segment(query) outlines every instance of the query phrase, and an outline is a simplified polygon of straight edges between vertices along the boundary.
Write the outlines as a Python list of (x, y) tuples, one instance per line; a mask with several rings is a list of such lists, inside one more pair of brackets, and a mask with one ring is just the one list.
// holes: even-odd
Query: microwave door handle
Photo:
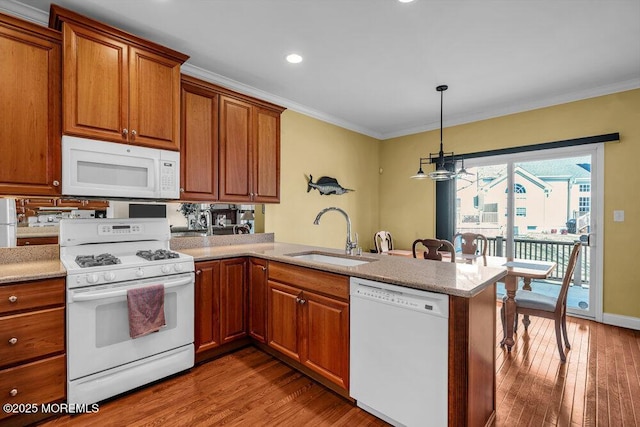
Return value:
[[(150, 285), (146, 284), (144, 285), (140, 285), (128, 287), (124, 289), (120, 289), (94, 292), (87, 292), (76, 294), (72, 294), (70, 302), (81, 302), (117, 297), (126, 296), (128, 289), (142, 288)], [(191, 277), (187, 277), (181, 279), (164, 283), (165, 290), (166, 289), (187, 285), (194, 282)]]

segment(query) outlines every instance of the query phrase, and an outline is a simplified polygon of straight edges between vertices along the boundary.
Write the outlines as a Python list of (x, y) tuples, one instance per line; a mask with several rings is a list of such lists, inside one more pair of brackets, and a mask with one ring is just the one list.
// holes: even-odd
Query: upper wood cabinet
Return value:
[(0, 13), (0, 52), (2, 52), (2, 64), (0, 68), (0, 83), (2, 87), (2, 102), (0, 102), (0, 194), (41, 195), (59, 195), (61, 176), (60, 141), (60, 125), (61, 37), (59, 33)]
[(180, 66), (188, 56), (85, 17), (52, 4), (50, 16), (50, 26), (62, 31), (64, 47), (63, 52), (63, 133), (104, 140), (179, 151), (180, 123)]
[(181, 101), (182, 105), (181, 122), (181, 199), (195, 201), (216, 201), (236, 203), (279, 203), (280, 185), (280, 118), (283, 108), (221, 87), (193, 77), (183, 75), (181, 79)]
[(180, 147), (181, 155), (181, 199), (187, 200), (218, 201), (218, 118), (219, 96), (214, 87), (200, 80), (186, 76), (182, 76), (181, 87), (181, 143)]
[(284, 109), (273, 106), (269, 108), (238, 98), (224, 95), (220, 99), (220, 163), (219, 200), (224, 202), (279, 203), (280, 193), (280, 115)]

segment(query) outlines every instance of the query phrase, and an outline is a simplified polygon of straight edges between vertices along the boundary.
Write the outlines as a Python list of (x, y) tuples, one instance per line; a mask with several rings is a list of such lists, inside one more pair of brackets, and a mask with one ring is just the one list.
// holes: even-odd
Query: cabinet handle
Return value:
[(266, 271), (267, 269), (267, 267), (265, 266), (263, 266), (261, 267), (262, 271)]
[(306, 302), (306, 300), (302, 298), (298, 297), (296, 297), (296, 302), (300, 304), (305, 304)]
[(9, 392), (10, 396), (14, 397), (18, 394), (18, 390), (14, 388), (15, 389), (13, 389)]
[(184, 193), (185, 189), (184, 191), (184, 188), (181, 188), (179, 189), (180, 193)]
[(10, 345), (15, 345), (18, 341), (18, 339), (14, 337), (13, 337), (8, 341)]
[(18, 298), (18, 297), (14, 295), (10, 295), (8, 299), (10, 303), (14, 303), (17, 302)]
[(195, 274), (198, 275), (200, 275), (202, 272), (202, 270), (196, 270)]
[(132, 138), (136, 138), (134, 137), (138, 134), (137, 133), (135, 129), (131, 131), (131, 134)]
[(123, 136), (125, 136), (126, 137), (128, 133), (128, 129), (126, 128), (125, 127), (122, 131)]
[(54, 180), (52, 184), (53, 184), (54, 187), (58, 187), (60, 184), (61, 183), (57, 180)]

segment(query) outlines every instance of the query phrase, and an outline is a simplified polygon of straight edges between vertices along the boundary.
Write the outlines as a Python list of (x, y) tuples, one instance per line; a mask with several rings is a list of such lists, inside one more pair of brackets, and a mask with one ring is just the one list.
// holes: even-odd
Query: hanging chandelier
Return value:
[[(410, 178), (417, 179), (423, 179), (430, 178), (435, 181), (442, 181), (449, 180), (455, 177), (456, 173), (451, 169), (455, 169), (455, 164), (456, 160), (453, 152), (449, 152), (445, 153), (443, 150), (443, 92), (448, 89), (448, 85), (441, 85), (436, 87), (436, 90), (441, 93), (440, 126), (440, 149), (438, 153), (430, 153), (428, 158), (420, 158), (419, 171)], [(422, 168), (424, 166), (422, 165), (435, 164), (436, 168), (435, 171), (425, 174)], [(451, 164), (450, 168), (446, 167)]]

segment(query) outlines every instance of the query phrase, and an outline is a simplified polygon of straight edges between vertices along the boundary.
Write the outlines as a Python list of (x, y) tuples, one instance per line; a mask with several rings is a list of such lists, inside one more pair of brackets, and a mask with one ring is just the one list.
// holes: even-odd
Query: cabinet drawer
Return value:
[(0, 314), (37, 308), (56, 305), (63, 305), (65, 300), (65, 278), (56, 278), (44, 280), (4, 286), (0, 286)]
[(344, 300), (348, 300), (349, 296), (349, 277), (302, 267), (275, 262), (270, 262), (268, 269), (269, 279), (293, 285), (309, 290), (327, 295), (338, 297)]
[(45, 245), (54, 244), (58, 244), (58, 236), (53, 236), (51, 237), (45, 237), (17, 238), (17, 246)]
[[(57, 356), (12, 368), (0, 371), (0, 400), (3, 404), (36, 403), (40, 404), (64, 399), (66, 382), (65, 361), (64, 355)], [(0, 410), (0, 420), (10, 415)]]
[(0, 318), (0, 365), (4, 366), (30, 359), (64, 351), (64, 307), (50, 309), (34, 312), (13, 315)]

